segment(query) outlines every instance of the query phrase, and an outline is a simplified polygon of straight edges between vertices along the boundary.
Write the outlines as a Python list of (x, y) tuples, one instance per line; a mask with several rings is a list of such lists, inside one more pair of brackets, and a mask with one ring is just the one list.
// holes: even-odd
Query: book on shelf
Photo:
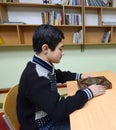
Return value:
[(74, 44), (78, 44), (78, 35), (79, 33), (78, 32), (74, 32), (73, 37), (73, 42)]
[(107, 5), (105, 6), (109, 6), (111, 2), (111, 0), (103, 0), (103, 2)]
[(79, 32), (78, 37), (78, 43), (81, 44), (83, 43), (83, 31), (82, 28)]
[(52, 0), (43, 0), (43, 4), (51, 4), (52, 2)]
[(62, 14), (58, 12), (52, 11), (44, 11), (42, 12), (41, 13), (41, 17), (43, 25), (44, 24), (57, 25), (61, 25), (62, 23)]
[(54, 21), (54, 25), (61, 25), (62, 17), (61, 18), (61, 13), (57, 13), (59, 12), (55, 13), (55, 14), (54, 18), (55, 16)]
[(102, 25), (116, 25), (116, 21), (102, 21)]
[(85, 5), (88, 6), (109, 6), (109, 0), (85, 0)]
[(85, 0), (85, 3), (83, 3), (87, 6), (89, 6), (89, 4), (88, 0)]
[(69, 5), (81, 5), (82, 4), (82, 0), (69, 0)]
[(89, 86), (93, 84), (102, 85), (107, 89), (111, 89), (112, 87), (112, 83), (104, 76), (98, 76), (94, 77), (88, 77), (90, 78), (81, 79), (77, 80), (78, 85), (79, 89), (87, 88)]
[(73, 43), (76, 44), (82, 44), (83, 42), (83, 34), (81, 33), (83, 33), (82, 29), (78, 32), (74, 32), (73, 35)]
[(18, 21), (20, 22), (14, 21), (6, 21), (2, 23), (7, 24), (25, 24), (27, 23), (23, 22)]
[(56, 4), (63, 5), (68, 5), (69, 4), (69, 0), (52, 0), (52, 4)]
[(65, 16), (65, 24), (68, 25), (82, 25), (81, 14), (71, 13), (66, 13)]
[(91, 6), (96, 6), (96, 3), (95, 5), (94, 0), (89, 0), (90, 7)]
[(43, 4), (43, 0), (19, 0), (20, 3), (32, 3)]
[(111, 31), (107, 31), (104, 36), (102, 42), (107, 43), (108, 43), (110, 37)]

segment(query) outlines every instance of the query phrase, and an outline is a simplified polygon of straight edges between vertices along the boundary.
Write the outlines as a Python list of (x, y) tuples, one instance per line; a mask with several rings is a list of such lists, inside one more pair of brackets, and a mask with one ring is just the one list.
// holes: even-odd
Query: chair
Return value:
[[(10, 89), (11, 88), (9, 88), (0, 88), (0, 99), (2, 96), (2, 100), (6, 94), (6, 92), (7, 94)], [(0, 109), (2, 109), (3, 103), (3, 102), (4, 101), (0, 102)]]
[[(7, 94), (4, 100), (3, 105), (3, 109), (4, 113), (3, 118), (8, 126), (10, 130), (19, 130), (20, 126), (19, 122), (18, 121), (16, 110), (16, 99), (18, 92), (18, 85), (17, 85), (13, 87), (12, 87)], [(56, 86), (58, 87), (56, 88), (61, 88), (59, 89), (66, 87), (66, 84), (61, 84)]]
[(3, 103), (3, 111), (4, 113), (3, 118), (10, 129), (11, 130), (18, 130), (20, 125), (19, 124), (16, 111), (16, 99), (18, 92), (18, 85), (16, 85), (10, 89), (8, 93), (7, 93)]

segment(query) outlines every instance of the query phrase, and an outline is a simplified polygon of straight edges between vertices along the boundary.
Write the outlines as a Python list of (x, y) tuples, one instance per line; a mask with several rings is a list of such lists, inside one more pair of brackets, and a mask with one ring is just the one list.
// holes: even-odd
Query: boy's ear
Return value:
[(47, 44), (43, 44), (42, 49), (43, 53), (46, 54), (48, 53), (49, 48)]

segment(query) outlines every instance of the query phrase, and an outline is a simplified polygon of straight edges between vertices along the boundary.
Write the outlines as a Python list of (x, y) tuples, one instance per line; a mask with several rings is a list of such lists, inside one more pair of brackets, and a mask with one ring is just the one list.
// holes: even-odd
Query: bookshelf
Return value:
[[(89, 0), (86, 0), (85, 0), (84, 7), (84, 26), (83, 24), (84, 28), (84, 43), (85, 45), (94, 44), (116, 44), (116, 38), (115, 40), (116, 34), (116, 5), (114, 0), (110, 1), (108, 4), (108, 5), (103, 6), (93, 5), (87, 4), (87, 1), (89, 2)], [(110, 33), (109, 37), (107, 41), (108, 42), (104, 42), (104, 39), (108, 33), (109, 31)], [(108, 0), (104, 0), (102, 1), (107, 1), (108, 3)], [(97, 1), (95, 0), (90, 0), (92, 1)]]
[[(34, 3), (16, 2), (1, 2), (0, 5), (0, 23), (1, 21), (0, 28), (0, 37), (2, 41), (2, 45), (1, 43), (0, 46), (31, 46), (32, 44), (32, 36), (35, 28), (39, 25), (43, 23), (43, 21), (46, 23), (51, 22), (53, 23), (48, 23), (58, 27), (59, 28), (64, 32), (65, 38), (63, 42), (66, 45), (75, 45), (73, 42), (73, 34), (76, 32), (78, 32), (83, 29), (83, 25), (82, 21), (83, 15), (83, 6), (81, 5), (69, 5), (49, 4)], [(77, 14), (81, 17), (79, 23), (75, 23), (72, 19), (73, 23), (66, 24), (66, 20), (65, 18), (66, 14), (68, 14), (72, 17), (71, 15)], [(50, 20), (58, 15), (56, 14), (60, 14), (59, 20), (57, 20), (57, 18), (54, 20)], [(16, 21), (13, 23), (9, 23), (6, 21)], [(44, 14), (44, 19), (42, 16), (42, 11)], [(47, 16), (48, 15), (50, 16), (50, 18)], [(77, 44), (81, 44), (83, 43), (79, 43)]]
[[(35, 28), (39, 25), (43, 23), (48, 23), (58, 27), (59, 28), (64, 32), (65, 37), (64, 42), (63, 40), (64, 45), (79, 45), (83, 46), (85, 45), (116, 44), (116, 13), (116, 2), (113, 0), (107, 6), (89, 5), (87, 4), (90, 0), (82, 0), (78, 0), (79, 3), (77, 5), (73, 5), (71, 2), (75, 0), (70, 0), (64, 4), (63, 5), (59, 4), (47, 3), (49, 4), (43, 4), (42, 1), (39, 3), (35, 0), (31, 4), (31, 0), (28, 2), (24, 0), (16, 0), (4, 1), (4, 2), (1, 0), (0, 3), (0, 46), (31, 46), (32, 44), (32, 36)], [(103, 39), (107, 33), (110, 31), (110, 35), (108, 41), (103, 43)], [(74, 38), (74, 33), (77, 33), (78, 39)], [(9, 23), (6, 21), (15, 22), (13, 23)], [(58, 18), (53, 20), (54, 16), (56, 18)], [(92, 0), (90, 1), (98, 1), (96, 0)]]

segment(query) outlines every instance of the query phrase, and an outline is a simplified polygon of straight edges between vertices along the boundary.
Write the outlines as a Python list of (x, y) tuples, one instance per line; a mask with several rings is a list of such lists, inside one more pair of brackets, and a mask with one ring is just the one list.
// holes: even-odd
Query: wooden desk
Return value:
[[(70, 116), (71, 130), (116, 130), (116, 74), (115, 74), (110, 71), (106, 71), (102, 72), (96, 72), (92, 73), (93, 75), (98, 76), (104, 76), (112, 82), (113, 88), (111, 89), (106, 90), (106, 92), (105, 94), (94, 98), (87, 102), (83, 108), (72, 113)], [(77, 82), (75, 81), (69, 81), (71, 82), (67, 82), (67, 87), (68, 95), (73, 95), (77, 90)]]

